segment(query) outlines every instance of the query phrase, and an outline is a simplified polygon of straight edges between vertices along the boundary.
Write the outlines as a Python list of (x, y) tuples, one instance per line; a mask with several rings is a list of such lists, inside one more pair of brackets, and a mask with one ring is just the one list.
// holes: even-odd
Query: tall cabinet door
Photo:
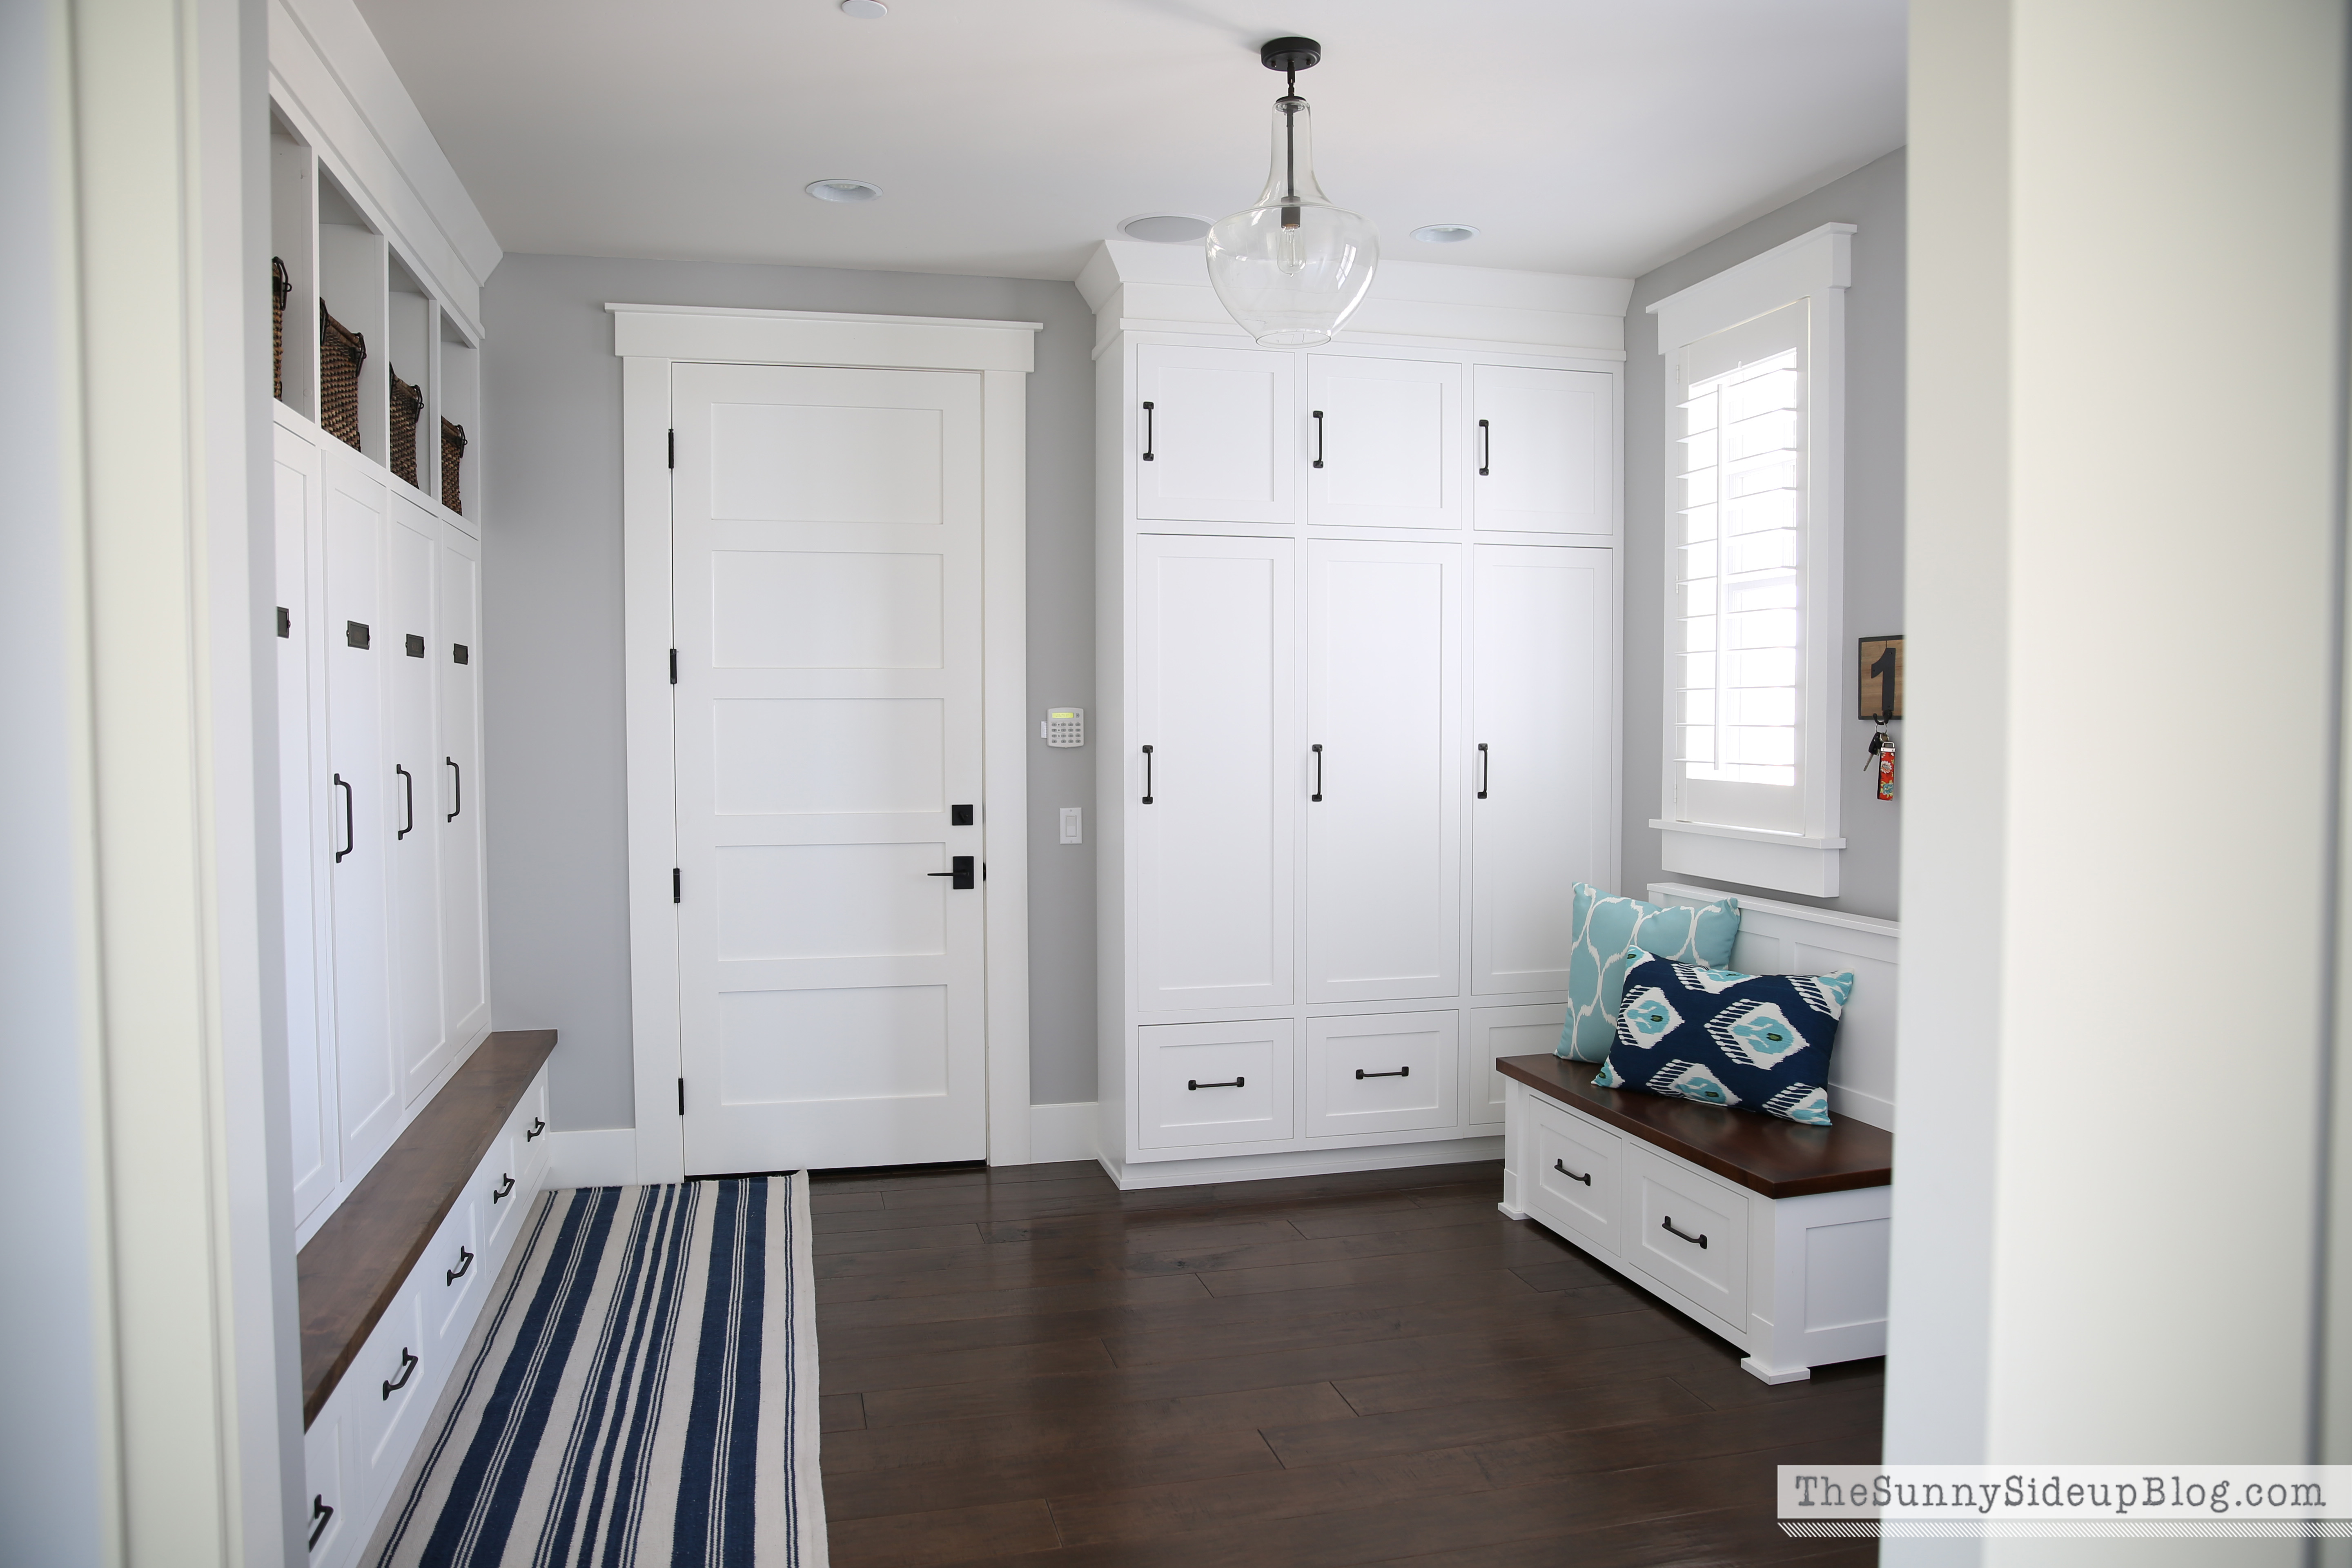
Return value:
[(1473, 521), (1480, 530), (1606, 535), (1614, 533), (1615, 440), (1614, 383), (1606, 374), (1545, 368), (1482, 364), (1474, 369)]
[(429, 654), (435, 630), (434, 594), (438, 572), (439, 523), (437, 515), (394, 490), (386, 526), (386, 629), (391, 635), (382, 652), (388, 705), (387, 804), (393, 1016), (404, 1103), (414, 1103), (446, 1066), (455, 1048), (444, 1029), (441, 965), (439, 864), (433, 811), (439, 763), (436, 666)]
[(324, 549), (326, 596), (327, 778), (317, 784), (329, 817), (338, 1121), (343, 1169), (361, 1170), (387, 1144), (397, 1128), (403, 1101), (391, 1034), (387, 907), (393, 818), (387, 809), (394, 765), (384, 745), (384, 657), (400, 658), (400, 640), (387, 619), (383, 580), (387, 482), (356, 457), (329, 451), (326, 470)]
[(278, 738), (286, 1016), (292, 1189), (297, 1223), (308, 1217), (336, 1185), (338, 1175), (333, 1061), (324, 1047), (334, 1037), (323, 973), (331, 953), (318, 913), (327, 896), (325, 861), (331, 853), (322, 791), (324, 747), (316, 743), (325, 719), (320, 659), (324, 652), (314, 577), (321, 540), (321, 459), (316, 446), (282, 428), (274, 429)]
[(1293, 815), (1300, 777), (1293, 705), (1293, 545), (1286, 540), (1146, 535), (1136, 540), (1136, 678), (1129, 795), (1137, 1005), (1145, 1011), (1287, 1005), (1293, 994)]
[(1294, 357), (1280, 352), (1145, 344), (1138, 349), (1139, 403), (1130, 411), (1137, 454), (1137, 515), (1141, 519), (1221, 522), (1289, 523), (1295, 512)]
[(1457, 363), (1312, 354), (1308, 358), (1308, 508), (1310, 522), (1322, 525), (1458, 528), (1461, 522), (1460, 410), (1462, 367)]
[(1578, 879), (1609, 885), (1612, 787), (1613, 555), (1602, 548), (1473, 546), (1472, 626), (1472, 719), (1473, 991), (1486, 994), (1564, 989), (1571, 943), (1571, 889)]
[(1306, 1000), (1331, 1002), (1454, 995), (1459, 985), (1458, 806), (1459, 697), (1459, 546), (1319, 541), (1308, 545), (1307, 722), (1302, 768), (1307, 826)]
[(461, 1050), (487, 1031), (488, 1021), (480, 756), (479, 547), (476, 541), (446, 521), (442, 524), (437, 602), (438, 635), (427, 656), (438, 677), (440, 736), (436, 773), (434, 826), (439, 847), (444, 1035)]

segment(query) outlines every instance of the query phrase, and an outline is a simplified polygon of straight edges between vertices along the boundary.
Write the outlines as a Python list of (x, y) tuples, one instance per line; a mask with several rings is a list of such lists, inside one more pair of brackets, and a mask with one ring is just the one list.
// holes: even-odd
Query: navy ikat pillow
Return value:
[(1623, 1001), (1609, 1056), (1594, 1080), (1595, 1087), (1634, 1089), (1765, 1113), (1804, 1123), (1829, 1126), (1825, 1085), (1837, 1028), (1855, 979), (1851, 972), (1821, 976), (1751, 975), (1659, 959), (1637, 946), (1628, 948)]

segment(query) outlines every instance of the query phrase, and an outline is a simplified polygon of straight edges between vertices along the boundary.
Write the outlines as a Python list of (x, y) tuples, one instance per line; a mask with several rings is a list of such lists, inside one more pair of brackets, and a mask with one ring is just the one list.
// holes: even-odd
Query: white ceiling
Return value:
[[(1256, 63), (1257, 44), (1288, 32), (1319, 38), (1326, 59), (1299, 82), (1315, 110), (1318, 172), (1330, 198), (1375, 220), (1387, 255), (1423, 261), (1619, 276), (1637, 273), (1901, 145), (1905, 135), (1905, 0), (892, 0), (887, 19), (860, 21), (819, 0), (362, 0), (360, 6), (503, 247), (509, 251), (771, 262), (1068, 279), (1120, 219), (1149, 211), (1220, 216), (1249, 203), (1265, 178), (1271, 104), (1282, 79)], [(863, 205), (820, 203), (801, 194), (810, 180), (845, 176), (879, 184), (886, 196)], [(1484, 237), (1454, 247), (1412, 242), (1412, 228), (1434, 222), (1477, 224)]]

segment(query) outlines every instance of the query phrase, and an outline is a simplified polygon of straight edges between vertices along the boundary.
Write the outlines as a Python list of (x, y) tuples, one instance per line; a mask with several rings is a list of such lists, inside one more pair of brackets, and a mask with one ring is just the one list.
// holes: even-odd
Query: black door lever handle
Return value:
[(951, 889), (967, 890), (975, 888), (974, 856), (956, 856), (951, 858), (951, 870), (926, 873), (926, 877), (951, 879)]

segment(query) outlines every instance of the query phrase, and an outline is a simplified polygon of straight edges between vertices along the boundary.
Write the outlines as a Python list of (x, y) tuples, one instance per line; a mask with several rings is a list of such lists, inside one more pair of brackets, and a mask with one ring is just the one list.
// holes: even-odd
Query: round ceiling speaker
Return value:
[(1210, 219), (1192, 215), (1153, 214), (1131, 217), (1118, 224), (1119, 232), (1133, 239), (1163, 244), (1185, 244), (1200, 242), (1213, 226)]
[(845, 15), (857, 19), (880, 19), (887, 16), (887, 7), (883, 0), (840, 0), (839, 9)]
[(1419, 227), (1412, 231), (1412, 238), (1433, 244), (1451, 244), (1465, 242), (1479, 237), (1481, 230), (1474, 226), (1456, 224), (1435, 224)]
[(879, 187), (868, 182), (852, 179), (820, 179), (804, 187), (806, 194), (819, 200), (838, 203), (860, 203), (875, 200), (882, 195)]

